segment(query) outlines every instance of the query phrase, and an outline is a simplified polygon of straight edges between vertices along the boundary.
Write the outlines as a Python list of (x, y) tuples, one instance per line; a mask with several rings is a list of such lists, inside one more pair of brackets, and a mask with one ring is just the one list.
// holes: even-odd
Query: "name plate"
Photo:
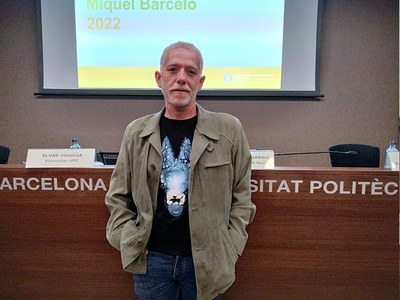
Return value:
[(25, 167), (28, 168), (93, 168), (94, 164), (95, 156), (95, 148), (87, 148), (85, 149), (28, 149), (27, 157)]
[(392, 171), (399, 171), (399, 152), (389, 152), (388, 155), (389, 161), (391, 168)]
[(261, 150), (255, 149), (257, 150), (251, 150), (252, 162), (252, 170), (274, 169), (275, 166), (274, 161), (274, 151), (272, 150)]

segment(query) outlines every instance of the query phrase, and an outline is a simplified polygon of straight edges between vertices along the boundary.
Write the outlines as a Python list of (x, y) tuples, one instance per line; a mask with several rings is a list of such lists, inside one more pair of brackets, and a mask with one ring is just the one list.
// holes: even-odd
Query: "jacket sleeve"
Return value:
[(123, 137), (116, 165), (111, 176), (109, 189), (105, 197), (105, 203), (110, 213), (110, 215), (106, 227), (106, 238), (112, 246), (118, 250), (120, 250), (120, 242), (122, 229), (127, 222), (136, 218), (137, 214), (137, 211), (132, 198), (131, 183), (131, 171), (129, 149), (129, 143), (130, 141), (127, 128)]
[(250, 179), (251, 181), (251, 156), (248, 142), (241, 124), (239, 122), (239, 127), (237, 131), (235, 142), (233, 146), (233, 162), (235, 175), (232, 194), (232, 201), (229, 224), (229, 232), (234, 245), (238, 254), (242, 255), (248, 236), (246, 229), (247, 225), (253, 221), (257, 207), (251, 202)]

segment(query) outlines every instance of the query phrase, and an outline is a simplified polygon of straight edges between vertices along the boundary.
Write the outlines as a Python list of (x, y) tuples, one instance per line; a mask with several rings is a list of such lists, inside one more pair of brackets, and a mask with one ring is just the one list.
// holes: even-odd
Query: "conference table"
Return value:
[[(381, 169), (359, 168), (303, 168), (277, 167), (272, 170), (253, 170), (251, 183), (252, 199), (257, 207), (256, 219), (248, 227), (249, 238), (247, 246), (236, 267), (237, 280), (222, 299), (399, 299), (399, 173)], [(21, 165), (0, 165), (0, 299), (134, 299), (132, 274), (122, 271), (119, 252), (109, 245), (105, 237), (105, 227), (109, 213), (104, 204), (104, 198), (113, 168), (46, 168), (28, 169)]]

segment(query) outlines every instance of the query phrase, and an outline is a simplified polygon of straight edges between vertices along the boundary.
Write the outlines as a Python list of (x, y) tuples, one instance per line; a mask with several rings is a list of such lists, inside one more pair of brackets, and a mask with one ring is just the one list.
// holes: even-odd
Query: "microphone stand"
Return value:
[(281, 156), (298, 155), (323, 154), (327, 154), (334, 153), (348, 155), (358, 155), (358, 152), (354, 151), (312, 151), (308, 152), (293, 152), (279, 153), (275, 153), (274, 156)]

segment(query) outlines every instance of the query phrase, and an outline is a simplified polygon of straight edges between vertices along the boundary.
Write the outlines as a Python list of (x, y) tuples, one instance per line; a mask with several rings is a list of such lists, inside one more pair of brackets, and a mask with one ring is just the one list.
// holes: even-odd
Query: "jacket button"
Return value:
[(152, 164), (151, 163), (150, 168), (152, 171), (156, 170), (156, 168), (154, 164)]

